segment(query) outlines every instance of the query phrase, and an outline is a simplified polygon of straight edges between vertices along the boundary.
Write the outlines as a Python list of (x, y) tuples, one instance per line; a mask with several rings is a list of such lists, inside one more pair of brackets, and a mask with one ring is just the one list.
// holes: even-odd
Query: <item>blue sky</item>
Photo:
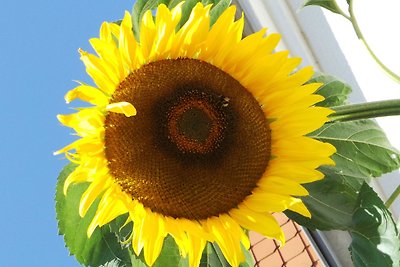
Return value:
[(1, 171), (0, 188), (0, 228), (2, 232), (0, 238), (0, 258), (1, 266), (36, 266), (45, 267), (79, 266), (64, 246), (63, 238), (57, 234), (57, 223), (55, 218), (54, 195), (56, 179), (60, 170), (68, 162), (61, 156), (56, 157), (51, 154), (72, 140), (72, 130), (61, 126), (56, 119), (57, 114), (71, 112), (63, 99), (64, 94), (75, 86), (74, 80), (90, 81), (79, 58), (77, 48), (89, 49), (88, 39), (97, 36), (102, 20), (113, 21), (121, 18), (126, 10), (131, 10), (134, 0), (86, 0), (50, 1), (46, 0), (26, 1), (3, 0), (1, 4), (0, 13), (0, 73), (1, 83), (0, 114), (1, 130), (0, 167)]

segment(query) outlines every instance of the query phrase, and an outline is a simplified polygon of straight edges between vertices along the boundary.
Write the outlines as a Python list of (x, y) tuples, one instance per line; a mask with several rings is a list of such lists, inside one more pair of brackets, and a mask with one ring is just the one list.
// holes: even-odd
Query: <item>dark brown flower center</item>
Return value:
[(112, 102), (128, 101), (137, 108), (137, 115), (129, 118), (120, 114), (108, 113), (105, 123), (105, 150), (111, 174), (120, 185), (123, 191), (153, 211), (171, 217), (198, 220), (225, 213), (239, 204), (250, 194), (265, 171), (270, 157), (270, 130), (264, 114), (257, 101), (240, 83), (223, 71), (208, 63), (193, 59), (160, 60), (146, 65), (129, 75), (120, 83), (113, 96)]

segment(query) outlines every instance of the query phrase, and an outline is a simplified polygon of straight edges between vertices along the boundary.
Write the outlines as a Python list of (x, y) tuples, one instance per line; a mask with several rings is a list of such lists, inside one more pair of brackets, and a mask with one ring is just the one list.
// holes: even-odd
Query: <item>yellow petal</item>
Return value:
[(208, 218), (207, 222), (208, 226), (215, 238), (215, 242), (217, 243), (224, 255), (227, 260), (231, 266), (237, 266), (246, 259), (245, 258), (242, 250), (240, 244), (241, 238), (242, 240), (243, 231), (240, 227), (230, 216), (225, 214), (218, 217)]
[(122, 81), (125, 77), (125, 73), (124, 68), (120, 54), (118, 50), (117, 46), (114, 41), (112, 42), (107, 42), (102, 40), (98, 38), (93, 38), (89, 40), (92, 46), (96, 52), (100, 57), (102, 61), (102, 66), (107, 72), (108, 77), (116, 84)]
[(307, 108), (325, 99), (322, 95), (313, 94), (321, 85), (317, 83), (312, 83), (314, 84), (309, 84), (295, 88), (288, 88), (285, 90), (277, 90), (277, 91), (262, 95), (259, 101), (266, 106), (267, 116), (270, 117), (279, 118), (293, 112)]
[(145, 233), (142, 230), (144, 226), (145, 217), (146, 215), (146, 211), (142, 204), (136, 200), (132, 200), (128, 205), (129, 214), (132, 219), (133, 223), (132, 243), (132, 247), (137, 256), (140, 254), (143, 248), (145, 239), (144, 238)]
[(286, 115), (286, 116), (274, 121), (270, 125), (271, 129), (273, 132), (272, 137), (279, 139), (287, 138), (291, 138), (295, 136), (300, 136), (305, 135), (315, 130), (320, 128), (325, 122), (329, 121), (328, 115), (332, 114), (334, 112), (329, 109), (321, 107), (311, 107), (303, 110), (299, 112), (294, 112)]
[(110, 95), (114, 92), (118, 82), (116, 78), (112, 79), (111, 77), (115, 77), (115, 75), (109, 76), (110, 72), (112, 75), (112, 71), (110, 71), (110, 68), (107, 63), (91, 54), (84, 51), (80, 49), (79, 51), (81, 55), (81, 59), (85, 65), (87, 73), (89, 74), (97, 86), (103, 91)]
[(264, 95), (274, 92), (274, 88), (270, 85), (275, 82), (276, 66), (278, 66), (287, 60), (288, 51), (283, 51), (272, 54), (265, 55), (253, 60), (252, 64), (243, 64), (244, 69), (234, 76), (239, 78), (243, 86), (245, 86), (254, 96), (257, 99)]
[(123, 114), (127, 117), (135, 116), (137, 113), (136, 109), (135, 108), (131, 103), (125, 102), (116, 102), (118, 103), (114, 103), (107, 105), (106, 110), (111, 112)]
[[(224, 64), (223, 63), (224, 58), (228, 55), (232, 48), (232, 46), (240, 41), (242, 34), (243, 18), (235, 22), (234, 21), (235, 14), (236, 10), (236, 6), (229, 6), (221, 15), (215, 23), (210, 30), (208, 35), (204, 43), (199, 55), (199, 59), (205, 60), (223, 69)], [(225, 38), (221, 38), (222, 35)]]
[(63, 190), (64, 195), (66, 195), (68, 189), (71, 184), (76, 183), (83, 182), (87, 181), (87, 172), (74, 170), (67, 178), (64, 183)]
[[(311, 66), (307, 66), (284, 79), (280, 79), (275, 82), (275, 83), (271, 84), (271, 88), (274, 88), (274, 90), (278, 90), (286, 88), (294, 88), (304, 84), (305, 83), (311, 78), (314, 72), (312, 67)], [(286, 73), (284, 73), (283, 76), (286, 76)], [(282, 75), (277, 75), (280, 76)]]
[(271, 175), (272, 176), (284, 177), (292, 180), (299, 183), (307, 183), (319, 180), (323, 178), (324, 174), (314, 169), (320, 165), (316, 165), (308, 166), (303, 164), (303, 162), (298, 163), (286, 160), (277, 159), (273, 159), (274, 162), (269, 165), (267, 176)]
[(300, 214), (308, 218), (311, 218), (312, 215), (311, 214), (307, 207), (306, 207), (302, 201), (297, 203), (289, 207), (289, 210), (291, 210)]
[(65, 96), (65, 100), (68, 104), (69, 103), (75, 99), (80, 99), (95, 105), (102, 106), (107, 104), (108, 102), (108, 97), (101, 91), (97, 88), (90, 86), (81, 84), (68, 92)]
[(254, 190), (253, 194), (247, 197), (244, 204), (251, 209), (257, 212), (281, 212), (288, 209), (292, 206), (302, 201), (298, 198), (296, 198), (288, 195), (280, 194), (265, 192), (258, 188)]
[(72, 183), (86, 182), (90, 182), (94, 181), (97, 175), (101, 176), (104, 171), (108, 161), (103, 158), (105, 157), (92, 156), (88, 158), (84, 158), (83, 162), (78, 162), (79, 165), (74, 170), (67, 178), (64, 183), (63, 191), (66, 196), (68, 188)]
[(180, 251), (181, 256), (185, 258), (186, 257), (189, 250), (189, 242), (188, 237), (186, 234), (182, 225), (183, 223), (180, 219), (176, 219), (171, 217), (165, 217), (165, 222), (166, 230), (174, 239)]
[(142, 231), (145, 233), (144, 252), (144, 256), (146, 263), (150, 266), (152, 266), (158, 257), (161, 251), (163, 244), (164, 239), (168, 233), (165, 230), (165, 222), (163, 216), (161, 216), (148, 210), (145, 219)]
[(297, 196), (304, 196), (308, 195), (308, 191), (302, 186), (298, 183), (289, 179), (284, 178), (282, 177), (272, 176), (268, 176), (260, 179), (258, 185), (263, 191), (268, 192), (275, 193), (279, 194), (284, 193), (288, 195)]
[(221, 44), (221, 49), (215, 54), (214, 55), (213, 60), (212, 60), (215, 65), (220, 67), (223, 70), (227, 70), (229, 67), (229, 63), (230, 55), (235, 52), (234, 48), (234, 44), (236, 44), (241, 40), (244, 24), (244, 19), (243, 15), (240, 19), (233, 23), (232, 27), (225, 33), (223, 44)]
[(109, 189), (104, 193), (98, 206), (97, 211), (101, 213), (98, 219), (98, 224), (100, 227), (110, 222), (119, 216), (128, 212), (127, 208), (124, 203), (119, 196), (123, 193), (121, 192), (119, 187), (115, 185), (111, 185)]
[(77, 132), (79, 136), (86, 137), (94, 137), (92, 138), (100, 137), (104, 130), (103, 126), (104, 120), (104, 115), (96, 109), (83, 109), (79, 111), (79, 112), (67, 115), (57, 115), (57, 119), (64, 125), (72, 128)]
[(278, 44), (281, 38), (281, 35), (277, 33), (271, 33), (273, 34), (269, 34), (266, 38), (264, 38), (262, 43), (261, 45), (260, 52), (262, 52), (266, 54), (272, 53)]
[(299, 66), (302, 60), (301, 58), (295, 57), (293, 58), (288, 58), (285, 63), (281, 65), (277, 71), (277, 73), (276, 75), (280, 77), (286, 77), (290, 75), (293, 71), (295, 68)]
[(244, 205), (240, 205), (238, 209), (232, 209), (229, 213), (240, 225), (249, 230), (255, 231), (269, 238), (273, 238), (279, 240), (283, 245), (285, 242), (285, 237), (283, 232), (281, 228), (276, 220), (271, 214), (267, 213), (262, 213), (256, 212), (248, 208)]
[(143, 16), (140, 28), (140, 42), (141, 52), (143, 56), (144, 59), (146, 59), (146, 63), (151, 62), (148, 60), (154, 43), (154, 39), (156, 34), (156, 28), (151, 11), (147, 10)]
[(87, 152), (93, 154), (93, 155), (98, 153), (100, 149), (101, 150), (102, 150), (103, 144), (103, 142), (96, 138), (83, 137), (83, 138), (77, 140), (72, 143), (53, 153), (54, 155), (58, 155), (62, 153), (65, 153), (71, 150), (74, 150), (79, 151), (84, 153)]
[(186, 23), (181, 27), (177, 33), (173, 44), (171, 48), (171, 58), (186, 57), (195, 57), (196, 53), (200, 53), (199, 45), (203, 43), (209, 31), (210, 19), (209, 14), (210, 6), (204, 7), (201, 3), (197, 3), (192, 10), (190, 15)]
[(273, 151), (274, 155), (278, 156), (283, 159), (296, 160), (319, 159), (324, 159), (330, 156), (336, 152), (336, 148), (332, 145), (328, 143), (324, 143), (306, 136), (302, 136), (298, 137), (294, 137), (289, 139), (285, 138), (280, 139), (273, 143)]
[(103, 22), (100, 28), (99, 35), (100, 39), (107, 42), (112, 42), (113, 40), (110, 27), (110, 24), (106, 22)]
[(115, 42), (120, 38), (120, 25), (119, 25), (115, 22), (111, 23), (109, 23), (109, 27), (112, 35), (112, 41)]
[(92, 182), (83, 194), (82, 194), (79, 207), (79, 216), (84, 217), (87, 211), (97, 197), (107, 188), (108, 188), (111, 182), (111, 179), (107, 179), (109, 178), (104, 174), (104, 176), (100, 176), (97, 180)]
[[(98, 226), (100, 227), (108, 223), (117, 217), (127, 212), (128, 211), (126, 207), (123, 203), (119, 198), (111, 197), (115, 194), (115, 190), (118, 189), (116, 186), (112, 186), (107, 189), (101, 199), (95, 215), (87, 230), (87, 234), (89, 238), (93, 233)], [(118, 193), (121, 194), (121, 192)]]
[(164, 4), (160, 4), (157, 10), (155, 21), (156, 33), (154, 40), (150, 57), (150, 61), (153, 61), (166, 58), (170, 52), (171, 48), (175, 35), (175, 29), (180, 20), (180, 13), (172, 15), (170, 10)]
[(260, 45), (264, 38), (263, 38), (267, 29), (263, 29), (258, 32), (253, 34), (246, 37), (238, 43), (236, 45), (233, 49), (236, 53), (231, 53), (230, 57), (226, 57), (225, 65), (226, 65), (225, 69), (231, 69), (233, 73), (237, 72), (241, 72), (242, 68), (248, 68), (250, 67), (245, 65), (251, 65), (253, 58), (256, 58), (260, 56), (258, 52), (259, 52)]
[(197, 267), (199, 266), (202, 255), (202, 253), (206, 244), (206, 240), (203, 238), (199, 236), (191, 234), (192, 233), (187, 233), (188, 239), (189, 249), (188, 247), (189, 261), (189, 266), (192, 267)]
[(126, 67), (125, 75), (126, 75), (139, 67), (139, 62), (144, 62), (139, 52), (138, 45), (134, 37), (132, 29), (132, 20), (129, 12), (125, 12), (125, 15), (120, 27), (119, 50), (123, 61)]

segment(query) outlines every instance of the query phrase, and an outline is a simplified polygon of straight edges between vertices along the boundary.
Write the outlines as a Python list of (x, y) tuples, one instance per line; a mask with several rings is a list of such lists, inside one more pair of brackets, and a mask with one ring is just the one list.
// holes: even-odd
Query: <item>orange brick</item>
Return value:
[(304, 233), (300, 226), (290, 220), (282, 213), (275, 213), (274, 215), (284, 232), (287, 240), (286, 245), (278, 249), (277, 243), (258, 234), (250, 231), (250, 238), (252, 246), (252, 251), (256, 260), (256, 267), (321, 267), (322, 265), (315, 251), (310, 245), (308, 238)]
[(274, 253), (268, 257), (261, 260), (258, 264), (259, 267), (280, 267), (283, 265), (283, 261), (279, 254), (280, 253)]

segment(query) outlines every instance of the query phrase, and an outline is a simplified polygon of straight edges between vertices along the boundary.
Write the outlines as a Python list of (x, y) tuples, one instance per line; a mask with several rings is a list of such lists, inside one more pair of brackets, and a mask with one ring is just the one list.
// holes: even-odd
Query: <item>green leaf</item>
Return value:
[(89, 225), (92, 220), (99, 202), (94, 203), (87, 213), (84, 218), (81, 218), (78, 213), (79, 202), (82, 194), (86, 189), (89, 184), (83, 183), (71, 185), (66, 196), (63, 193), (63, 186), (65, 180), (71, 172), (75, 169), (76, 165), (70, 164), (63, 169), (58, 178), (55, 200), (56, 200), (56, 210), (59, 230), (59, 234), (64, 236), (64, 240), (71, 254), (75, 256), (78, 262), (86, 266), (91, 266), (95, 267), (100, 266), (115, 267), (130, 266), (130, 258), (128, 250), (119, 243), (119, 238), (112, 229), (112, 224), (96, 229), (90, 238), (87, 237), (87, 230)]
[(311, 229), (328, 230), (336, 229), (347, 230), (351, 229), (354, 208), (357, 203), (358, 192), (364, 182), (368, 182), (371, 178), (376, 177), (399, 168), (400, 164), (400, 157), (398, 153), (389, 143), (384, 133), (374, 121), (370, 120), (361, 120), (363, 121), (345, 122), (339, 122), (327, 124), (315, 132), (310, 134), (310, 136), (321, 141), (331, 143), (336, 147), (337, 151), (332, 157), (336, 163), (336, 166), (324, 166), (319, 169), (326, 175), (323, 180), (304, 185), (311, 195), (302, 198), (305, 204), (313, 215), (310, 219), (289, 211), (285, 213), (298, 223)]
[(340, 173), (339, 169), (335, 167), (323, 167), (319, 169), (325, 174), (325, 178), (323, 180), (304, 185), (311, 195), (301, 198), (310, 211), (312, 215), (311, 219), (302, 216), (297, 213), (289, 211), (285, 211), (286, 215), (298, 223), (312, 230), (318, 229), (321, 230), (330, 230), (334, 229), (339, 230), (348, 230), (351, 224), (352, 214), (357, 198), (357, 190), (350, 186), (347, 180), (351, 180), (351, 178), (347, 177)]
[[(186, 0), (182, 7), (182, 14), (180, 22), (178, 23), (177, 30), (181, 28), (185, 24), (188, 19), (193, 8), (197, 3), (201, 2), (205, 5), (211, 4), (213, 5), (210, 12), (210, 26), (213, 25), (220, 15), (228, 8), (231, 3), (231, 0)], [(134, 5), (132, 12), (132, 16), (133, 30), (136, 40), (140, 40), (140, 23), (144, 14), (148, 10), (155, 10), (159, 4), (163, 4), (167, 5), (170, 9), (174, 7), (178, 4), (182, 2), (181, 0), (137, 0)]]
[[(217, 244), (208, 242), (203, 252), (199, 267), (230, 267), (221, 250)], [(254, 266), (253, 258), (252, 257), (250, 253), (250, 251), (246, 250), (242, 245), (242, 250), (245, 255), (245, 262), (242, 263), (238, 266), (243, 267), (250, 267)]]
[(210, 266), (221, 267), (228, 267), (230, 266), (228, 262), (226, 260), (222, 252), (218, 246), (217, 244), (208, 242), (203, 252), (202, 257), (200, 261), (200, 266), (198, 267), (206, 267)]
[(239, 264), (239, 267), (251, 267), (255, 266), (253, 258), (251, 253), (250, 250), (246, 250), (242, 245), (242, 251), (244, 252), (245, 258), (245, 262)]
[(182, 7), (182, 17), (180, 23), (179, 21), (178, 29), (182, 27), (186, 22), (188, 19), (193, 8), (198, 2), (202, 2), (203, 5), (207, 5), (211, 4), (213, 5), (210, 11), (210, 26), (212, 26), (221, 14), (228, 8), (231, 3), (231, 0), (186, 0)]
[(399, 233), (394, 220), (382, 201), (374, 191), (365, 182), (361, 188), (354, 212), (351, 229), (350, 233), (352, 237), (352, 242), (349, 248), (351, 252), (353, 261), (356, 266), (369, 266), (384, 267), (399, 266), (400, 260), (400, 248)]
[(215, 1), (215, 2), (210, 12), (210, 25), (212, 26), (217, 20), (220, 16), (231, 4), (231, 0), (218, 0), (220, 1)]
[(139, 41), (140, 39), (140, 23), (142, 19), (143, 16), (147, 10), (153, 10), (162, 2), (164, 1), (160, 0), (137, 0), (134, 5), (132, 12), (132, 22), (133, 30), (136, 40)]
[(337, 4), (335, 0), (305, 0), (305, 2), (303, 4), (304, 7), (313, 5), (320, 6), (329, 10), (335, 13), (342, 15), (343, 13), (339, 6)]
[(178, 25), (177, 29), (180, 29), (185, 23), (188, 19), (193, 8), (198, 2), (201, 2), (201, 0), (186, 0), (183, 5), (182, 8), (182, 14), (181, 19)]
[(332, 76), (325, 74), (321, 73), (317, 73), (306, 83), (318, 82), (323, 84), (316, 92), (316, 94), (319, 94), (325, 97), (325, 100), (316, 104), (318, 106), (329, 107), (333, 107), (347, 104), (347, 100), (349, 95), (352, 91), (350, 85)]
[(381, 176), (383, 173), (387, 173), (399, 168), (400, 164), (400, 156), (397, 150), (392, 147), (382, 129), (372, 120), (358, 120), (360, 121), (328, 123), (308, 136), (310, 136), (321, 141), (330, 143), (336, 147), (337, 151), (333, 158), (338, 168), (344, 172), (368, 178)]
[(188, 266), (188, 259), (186, 258), (182, 258), (180, 254), (179, 249), (174, 240), (169, 234), (164, 241), (164, 242), (162, 250), (154, 265), (154, 267), (176, 266), (178, 267)]

